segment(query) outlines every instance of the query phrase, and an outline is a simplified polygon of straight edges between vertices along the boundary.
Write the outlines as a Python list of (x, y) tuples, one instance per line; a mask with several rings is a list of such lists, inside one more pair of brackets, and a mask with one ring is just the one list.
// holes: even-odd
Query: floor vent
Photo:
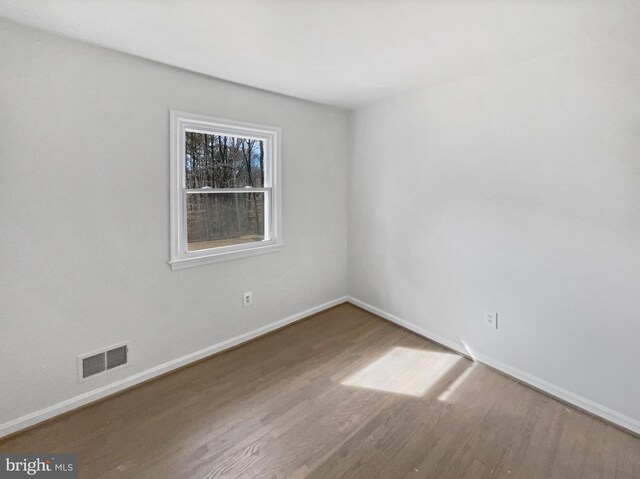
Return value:
[(79, 373), (80, 379), (86, 379), (91, 377), (119, 367), (128, 363), (128, 346), (125, 344), (121, 344), (102, 351), (79, 356)]

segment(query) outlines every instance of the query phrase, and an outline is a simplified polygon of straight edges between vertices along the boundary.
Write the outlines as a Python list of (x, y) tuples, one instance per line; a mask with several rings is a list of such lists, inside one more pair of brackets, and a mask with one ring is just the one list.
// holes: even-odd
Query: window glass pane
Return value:
[(264, 187), (264, 141), (237, 137), (185, 131), (185, 176), (187, 189), (197, 189), (205, 187), (216, 188), (227, 188)]
[(264, 240), (265, 236), (264, 227), (264, 192), (251, 192), (249, 193), (193, 193), (187, 194), (187, 251), (192, 251)]

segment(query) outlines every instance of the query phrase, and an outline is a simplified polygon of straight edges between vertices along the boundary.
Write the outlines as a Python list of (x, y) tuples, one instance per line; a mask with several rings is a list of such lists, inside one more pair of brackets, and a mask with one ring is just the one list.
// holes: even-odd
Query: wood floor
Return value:
[(522, 385), (482, 365), (474, 365), (470, 361), (347, 303), (253, 342), (8, 439), (0, 445), (1, 452), (78, 452), (80, 478), (319, 478), (559, 478), (640, 478), (640, 439)]

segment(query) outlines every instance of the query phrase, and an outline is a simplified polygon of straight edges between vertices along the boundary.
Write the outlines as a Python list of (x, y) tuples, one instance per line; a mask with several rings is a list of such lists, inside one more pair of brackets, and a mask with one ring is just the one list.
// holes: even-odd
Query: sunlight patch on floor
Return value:
[(471, 374), (477, 364), (473, 363), (469, 365), (469, 367), (452, 382), (446, 390), (441, 393), (438, 397), (439, 401), (447, 402), (451, 402), (452, 398), (456, 391), (467, 379)]
[(422, 396), (446, 373), (460, 360), (461, 356), (452, 353), (431, 351), (401, 347), (395, 347), (386, 354), (344, 380), (341, 384), (347, 386), (358, 387), (418, 397)]

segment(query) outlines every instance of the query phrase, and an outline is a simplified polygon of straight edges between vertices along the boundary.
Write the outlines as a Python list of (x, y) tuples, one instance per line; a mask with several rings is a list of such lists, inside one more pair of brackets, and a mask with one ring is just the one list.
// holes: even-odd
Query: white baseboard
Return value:
[(574, 393), (557, 386), (526, 372), (510, 366), (502, 362), (482, 354), (469, 350), (464, 345), (443, 337), (385, 311), (350, 296), (346, 299), (352, 304), (399, 325), (417, 334), (453, 350), (478, 362), (483, 363), (516, 379), (561, 400), (577, 407), (634, 433), (640, 435), (640, 420), (627, 416)]
[(314, 307), (246, 333), (240, 335), (159, 365), (110, 384), (76, 396), (48, 407), (7, 422), (0, 425), (0, 438), (31, 426), (121, 391), (158, 376), (204, 358), (231, 348), (314, 314), (348, 301), (346, 297), (341, 297)]

